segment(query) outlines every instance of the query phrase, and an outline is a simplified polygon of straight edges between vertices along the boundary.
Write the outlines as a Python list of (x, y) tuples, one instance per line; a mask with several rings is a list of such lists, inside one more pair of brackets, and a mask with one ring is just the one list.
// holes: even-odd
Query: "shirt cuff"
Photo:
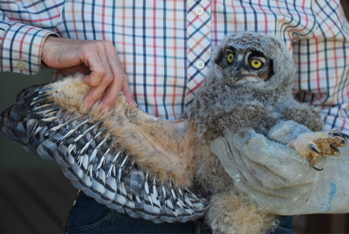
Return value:
[(51, 31), (31, 26), (18, 23), (8, 24), (1, 24), (0, 28), (6, 32), (0, 37), (1, 41), (0, 54), (0, 71), (5, 72), (12, 72), (25, 74), (29, 75), (38, 73), (40, 69), (41, 65), (41, 60), (42, 48), (45, 40), (49, 35), (58, 36), (57, 34)]

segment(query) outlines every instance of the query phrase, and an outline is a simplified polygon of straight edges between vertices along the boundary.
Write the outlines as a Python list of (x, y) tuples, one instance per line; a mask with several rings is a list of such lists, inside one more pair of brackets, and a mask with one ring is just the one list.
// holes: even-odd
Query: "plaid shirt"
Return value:
[(131, 89), (140, 108), (153, 115), (164, 118), (173, 119), (181, 117), (185, 108), (194, 98), (196, 89), (202, 84), (207, 72), (212, 50), (222, 39), (225, 35), (242, 31), (254, 31), (275, 36), (281, 39), (293, 55), (297, 72), (294, 87), (297, 96), (301, 101), (321, 106), (327, 129), (336, 127), (349, 131), (349, 89), (348, 80), (349, 59), (348, 24), (338, 0), (274, 0), (270, 1), (254, 0), (227, 1), (223, 0), (162, 0), (154, 1), (116, 0), (112, 1), (70, 0), (0, 0), (0, 39), (1, 43), (0, 54), (0, 71), (9, 71), (26, 74), (33, 74), (39, 72), (41, 61), (41, 50), (45, 37), (53, 33), (60, 36), (83, 40), (108, 40), (113, 42), (118, 51), (121, 60), (128, 75)]

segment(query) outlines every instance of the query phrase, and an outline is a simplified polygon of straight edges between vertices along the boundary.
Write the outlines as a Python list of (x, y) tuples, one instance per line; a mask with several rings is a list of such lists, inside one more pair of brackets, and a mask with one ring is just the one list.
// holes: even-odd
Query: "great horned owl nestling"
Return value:
[[(18, 103), (3, 112), (0, 121), (1, 130), (6, 136), (23, 144), (28, 151), (35, 153), (44, 158), (54, 160), (61, 165), (63, 172), (71, 181), (74, 186), (108, 207), (137, 218), (142, 218), (156, 222), (184, 222), (206, 216), (206, 222), (214, 232), (233, 233), (260, 233), (272, 228), (275, 216), (262, 211), (242, 193), (234, 187), (234, 182), (224, 170), (220, 162), (210, 149), (210, 141), (221, 135), (227, 127), (236, 132), (243, 128), (253, 128), (258, 132), (264, 134), (281, 119), (299, 122), (314, 131), (321, 130), (320, 115), (316, 109), (296, 102), (292, 97), (291, 88), (294, 72), (292, 60), (279, 41), (266, 36), (250, 33), (229, 35), (218, 48), (212, 59), (210, 72), (183, 120), (174, 122), (158, 119), (128, 105), (121, 95), (112, 110), (105, 114), (100, 113), (97, 104), (90, 111), (82, 104), (89, 87), (81, 82), (81, 76), (72, 77), (46, 86), (36, 86), (23, 91), (19, 97)], [(338, 148), (347, 135), (337, 132), (314, 132), (307, 136), (308, 141), (303, 141), (302, 136), (290, 145), (314, 165), (316, 161), (317, 154), (338, 155)]]
[(293, 79), (295, 72), (293, 62), (287, 50), (274, 38), (258, 36), (254, 34), (245, 33), (227, 37), (219, 47), (213, 57), (211, 72), (204, 85), (198, 92), (195, 104), (191, 106), (189, 112), (193, 119), (197, 124), (200, 133), (204, 135), (204, 138), (214, 138), (218, 134), (228, 127), (235, 130), (247, 127), (251, 127), (260, 133), (265, 134), (279, 120), (293, 120), (306, 126), (314, 131), (322, 130), (322, 122), (319, 110), (306, 104), (301, 104), (293, 99), (292, 92)]
[[(213, 139), (219, 135), (223, 134), (224, 130), (228, 128), (233, 131), (249, 127), (253, 128), (256, 132), (266, 135), (267, 131), (279, 121), (292, 120), (305, 126), (314, 131), (320, 131), (323, 127), (323, 123), (319, 109), (307, 104), (302, 104), (293, 99), (292, 88), (295, 72), (293, 61), (289, 53), (277, 39), (251, 33), (242, 33), (227, 37), (217, 49), (212, 59), (210, 74), (196, 96), (195, 103), (189, 107), (189, 116), (196, 125), (198, 133), (204, 139)], [(317, 160), (321, 155), (314, 144), (311, 149), (307, 146), (302, 155), (306, 155), (312, 165), (317, 164)], [(330, 154), (337, 150), (333, 148), (328, 152), (322, 151)]]

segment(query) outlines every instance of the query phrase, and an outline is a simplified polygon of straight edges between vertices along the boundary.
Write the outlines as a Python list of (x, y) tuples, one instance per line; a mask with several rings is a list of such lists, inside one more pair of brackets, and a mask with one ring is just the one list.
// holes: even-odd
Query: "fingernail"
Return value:
[(132, 99), (131, 103), (128, 103), (134, 108), (135, 108), (139, 105), (133, 100)]
[(100, 112), (101, 110), (102, 114), (105, 114), (109, 112), (111, 108), (108, 106), (103, 106), (102, 108), (101, 106)]
[(83, 104), (87, 109), (91, 109), (92, 108), (92, 104), (88, 101), (86, 99), (83, 103)]

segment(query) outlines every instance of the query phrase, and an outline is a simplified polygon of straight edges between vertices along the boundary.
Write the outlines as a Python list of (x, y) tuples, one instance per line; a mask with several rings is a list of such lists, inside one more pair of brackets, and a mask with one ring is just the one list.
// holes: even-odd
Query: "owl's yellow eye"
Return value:
[(229, 63), (233, 63), (235, 58), (233, 53), (228, 53), (227, 56), (227, 60)]
[(261, 60), (257, 59), (252, 59), (250, 63), (252, 67), (252, 68), (256, 69), (260, 68), (263, 64), (263, 62)]

